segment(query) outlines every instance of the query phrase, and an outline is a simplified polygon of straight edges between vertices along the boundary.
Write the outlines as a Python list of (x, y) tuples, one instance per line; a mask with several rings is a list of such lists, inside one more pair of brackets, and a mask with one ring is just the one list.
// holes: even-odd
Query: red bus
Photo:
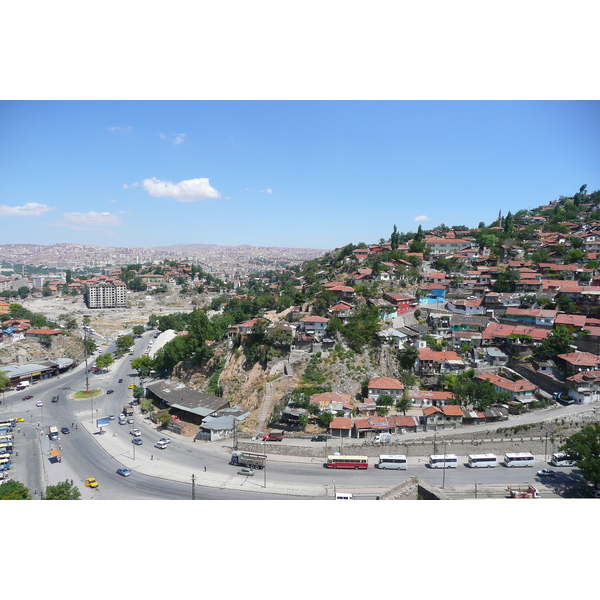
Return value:
[(333, 455), (327, 457), (326, 467), (329, 468), (364, 469), (368, 468), (368, 456)]

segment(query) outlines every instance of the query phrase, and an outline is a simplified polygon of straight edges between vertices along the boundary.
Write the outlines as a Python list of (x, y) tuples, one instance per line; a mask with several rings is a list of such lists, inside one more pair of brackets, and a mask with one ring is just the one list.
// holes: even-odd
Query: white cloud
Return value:
[(64, 213), (61, 220), (52, 223), (52, 225), (63, 227), (78, 231), (84, 231), (109, 234), (114, 233), (114, 228), (124, 225), (119, 217), (114, 214), (106, 212), (99, 212), (91, 211), (86, 213), (74, 212)]
[(143, 180), (142, 186), (151, 197), (167, 197), (172, 198), (180, 202), (192, 202), (215, 198), (221, 198), (221, 194), (217, 190), (210, 186), (208, 178), (198, 178), (189, 180), (185, 180), (175, 184), (169, 181), (164, 181), (154, 178)]
[(130, 184), (123, 183), (122, 185), (122, 189), (128, 189), (140, 186), (138, 182), (134, 182), (136, 183)]
[(168, 136), (163, 133), (160, 133), (159, 136), (161, 139), (170, 141), (174, 145), (178, 145), (182, 143), (185, 139), (186, 135), (185, 133), (181, 133), (177, 134), (173, 133), (169, 135)]
[(109, 131), (119, 133), (129, 133), (133, 130), (131, 126), (123, 127), (118, 126), (114, 126), (108, 128)]
[(267, 189), (259, 190), (262, 193), (266, 193), (270, 194), (274, 192), (273, 191), (271, 188), (265, 188)]
[(413, 219), (414, 222), (421, 222), (430, 220), (430, 218), (425, 215), (420, 215), (422, 216), (418, 216)]
[(55, 209), (43, 204), (32, 202), (31, 203), (27, 203), (22, 206), (14, 206), (0, 205), (0, 217), (37, 217)]

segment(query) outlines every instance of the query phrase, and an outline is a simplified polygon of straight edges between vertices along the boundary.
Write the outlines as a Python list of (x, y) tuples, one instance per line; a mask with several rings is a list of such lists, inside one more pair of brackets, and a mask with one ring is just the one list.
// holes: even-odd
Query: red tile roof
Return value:
[(387, 389), (404, 390), (404, 385), (398, 380), (393, 378), (385, 377), (379, 377), (377, 378), (373, 378), (369, 381), (368, 385), (368, 389)]

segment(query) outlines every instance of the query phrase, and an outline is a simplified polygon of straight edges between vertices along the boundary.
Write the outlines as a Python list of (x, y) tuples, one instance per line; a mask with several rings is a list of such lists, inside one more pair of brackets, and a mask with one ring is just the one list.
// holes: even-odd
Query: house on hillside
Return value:
[(521, 403), (529, 403), (535, 401), (535, 394), (539, 388), (534, 384), (524, 379), (520, 379), (515, 381), (490, 373), (483, 373), (475, 375), (475, 379), (479, 379), (484, 381), (488, 381), (493, 384), (496, 392), (501, 392), (505, 391), (509, 393), (511, 397), (511, 401), (517, 401)]
[(423, 376), (429, 376), (444, 373), (452, 373), (461, 372), (466, 366), (465, 362), (455, 351), (436, 351), (425, 348), (418, 348), (419, 353), (414, 368), (416, 373)]
[(462, 427), (463, 416), (463, 412), (459, 405), (444, 405), (440, 407), (433, 406), (423, 409), (421, 418), (426, 431), (435, 431), (441, 429)]
[(380, 396), (385, 395), (389, 395), (395, 398), (401, 397), (404, 390), (404, 384), (395, 378), (385, 377), (371, 378), (368, 384), (368, 398), (376, 403)]

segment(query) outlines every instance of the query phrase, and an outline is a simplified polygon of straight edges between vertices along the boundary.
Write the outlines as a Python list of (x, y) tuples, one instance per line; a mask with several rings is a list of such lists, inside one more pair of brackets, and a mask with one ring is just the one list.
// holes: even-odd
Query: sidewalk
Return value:
[[(100, 436), (95, 427), (88, 421), (81, 421), (80, 426), (84, 428), (88, 434), (92, 435), (103, 450), (122, 466), (139, 473), (168, 480), (186, 483), (191, 483), (194, 474), (196, 485), (223, 489), (251, 491), (306, 497), (332, 496), (332, 486), (316, 485), (288, 485), (269, 481), (267, 472), (267, 486), (264, 488), (264, 473), (256, 469), (254, 477), (244, 477), (237, 474), (237, 468), (231, 467), (231, 473), (217, 473), (210, 470), (204, 471), (204, 467), (198, 466), (197, 470), (191, 472), (189, 468), (169, 459), (168, 448), (164, 450), (154, 449), (151, 453), (152, 459), (142, 452), (137, 453), (134, 461), (133, 456), (133, 444), (124, 442), (122, 438), (111, 433), (110, 429)], [(268, 461), (297, 462), (312, 463), (317, 458), (268, 455)], [(196, 445), (192, 440), (177, 437), (178, 443)], [(372, 493), (377, 494), (383, 493), (387, 488), (373, 488)], [(223, 457), (226, 461), (229, 454), (223, 451)], [(147, 420), (143, 420), (143, 426), (148, 427)]]

